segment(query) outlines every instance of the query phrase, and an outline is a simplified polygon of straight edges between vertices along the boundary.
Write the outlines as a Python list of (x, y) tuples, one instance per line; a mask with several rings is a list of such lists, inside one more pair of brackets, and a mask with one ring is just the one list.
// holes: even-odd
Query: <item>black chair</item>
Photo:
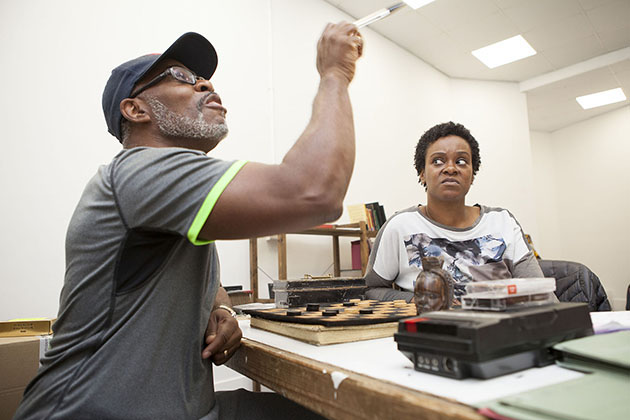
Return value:
[(561, 302), (584, 302), (588, 304), (590, 311), (611, 311), (611, 306), (608, 300), (607, 295), (599, 279), (589, 268), (582, 264), (576, 262), (553, 260), (546, 260), (542, 259), (538, 261), (545, 277), (554, 277), (556, 280), (556, 289), (555, 294)]

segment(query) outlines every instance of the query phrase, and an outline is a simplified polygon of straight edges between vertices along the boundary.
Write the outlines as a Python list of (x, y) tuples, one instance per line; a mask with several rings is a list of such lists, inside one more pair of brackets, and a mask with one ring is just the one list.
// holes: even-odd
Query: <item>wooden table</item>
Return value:
[[(393, 383), (375, 379), (292, 353), (244, 338), (240, 348), (227, 364), (232, 369), (258, 382), (288, 398), (330, 419), (441, 419), (482, 420), (487, 418), (477, 413), (472, 407), (406, 388)], [(328, 372), (333, 372), (342, 382), (336, 387)]]
[(414, 371), (411, 362), (397, 350), (394, 338), (388, 338), (324, 346), (314, 346), (275, 334), (249, 327), (249, 320), (240, 320), (240, 325), (244, 336), (241, 347), (227, 363), (228, 367), (309, 408), (331, 419), (485, 419), (473, 406), (491, 399), (579, 377), (582, 374), (553, 366), (530, 369), (490, 380), (480, 380), (476, 379), (456, 380)]

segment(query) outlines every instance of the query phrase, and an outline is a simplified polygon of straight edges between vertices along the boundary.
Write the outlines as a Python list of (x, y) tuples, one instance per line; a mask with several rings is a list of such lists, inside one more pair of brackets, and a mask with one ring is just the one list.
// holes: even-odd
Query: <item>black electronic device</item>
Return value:
[(329, 276), (315, 277), (306, 274), (304, 278), (296, 280), (273, 280), (273, 294), (275, 303), (277, 308), (292, 308), (304, 306), (309, 303), (336, 303), (351, 299), (363, 299), (366, 289), (365, 280), (360, 277), (333, 277)]
[(547, 305), (500, 312), (475, 311), (456, 309), (426, 313), (399, 321), (398, 330), (394, 337), (400, 351), (412, 361), (416, 370), (448, 377), (461, 379), (467, 377), (490, 378), (532, 367), (543, 366), (553, 363), (554, 357), (550, 347), (560, 342), (593, 334), (592, 326), (588, 305), (581, 303), (555, 303)]

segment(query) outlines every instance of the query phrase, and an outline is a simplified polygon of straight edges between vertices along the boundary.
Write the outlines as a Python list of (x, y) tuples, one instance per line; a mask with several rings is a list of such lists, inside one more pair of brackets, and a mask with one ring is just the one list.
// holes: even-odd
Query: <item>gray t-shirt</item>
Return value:
[(219, 282), (218, 259), (214, 243), (203, 242), (196, 238), (217, 199), (245, 162), (226, 162), (211, 158), (200, 152), (179, 148), (135, 148), (121, 151), (109, 165), (101, 167), (86, 187), (70, 222), (66, 240), (66, 271), (59, 312), (50, 349), (45, 356), (37, 376), (29, 385), (15, 418), (56, 419), (60, 418), (197, 419), (207, 414), (214, 405), (212, 362), (201, 358), (205, 331)]

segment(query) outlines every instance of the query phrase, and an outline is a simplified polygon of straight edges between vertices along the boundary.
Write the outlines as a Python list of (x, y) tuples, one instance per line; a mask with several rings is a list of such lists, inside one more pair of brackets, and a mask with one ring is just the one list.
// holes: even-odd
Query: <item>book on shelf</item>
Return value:
[(358, 223), (362, 221), (367, 223), (367, 215), (366, 210), (364, 204), (355, 204), (353, 205), (347, 205), (347, 209), (349, 217), (351, 223)]
[(373, 231), (378, 229), (376, 229), (376, 224), (373, 211), (369, 208), (368, 208), (366, 204), (365, 210), (366, 208), (367, 222), (368, 230), (369, 230)]
[(386, 218), (384, 208), (379, 202), (371, 202), (371, 203), (348, 205), (347, 208), (349, 217), (351, 223), (357, 223), (362, 221), (366, 223), (369, 230), (377, 231), (384, 225)]

